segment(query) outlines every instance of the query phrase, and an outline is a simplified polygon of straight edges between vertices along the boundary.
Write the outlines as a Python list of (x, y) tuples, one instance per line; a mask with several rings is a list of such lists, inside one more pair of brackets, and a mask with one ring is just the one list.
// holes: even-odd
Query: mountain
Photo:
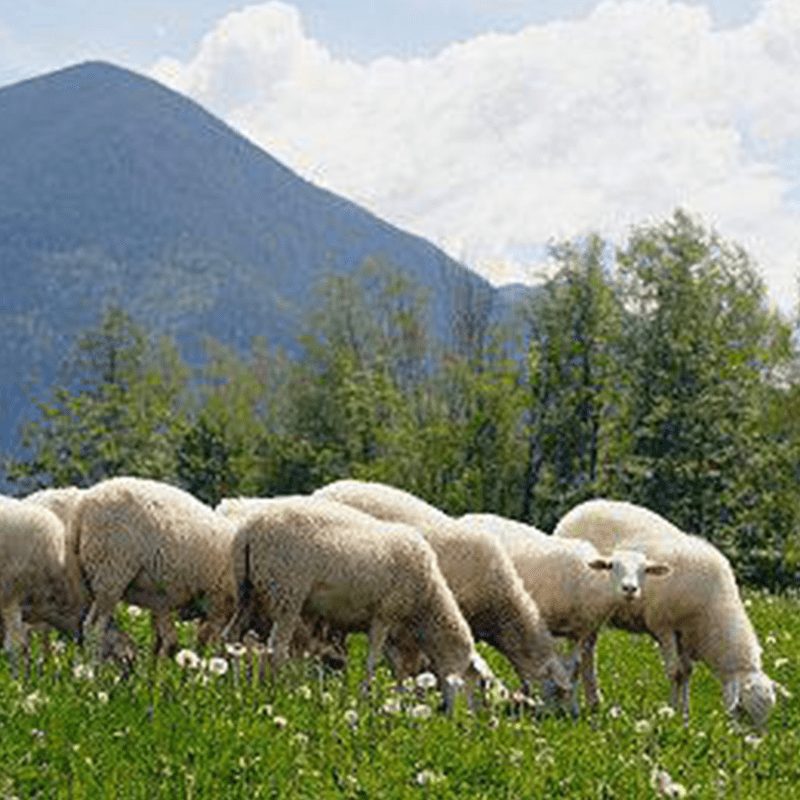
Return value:
[(236, 347), (244, 347), (255, 334), (292, 350), (300, 319), (313, 296), (311, 289), (325, 273), (350, 271), (372, 256), (395, 266), (429, 290), (433, 328), (443, 334), (459, 284), (493, 292), (487, 283), (425, 240), (400, 231), (347, 200), (307, 182), (192, 101), (147, 78), (109, 64), (92, 61), (0, 89), (0, 407), (0, 451), (16, 451), (16, 429), (29, 412), (28, 393), (49, 386), (77, 334), (95, 323), (106, 306), (120, 304), (151, 331), (175, 336), (185, 353), (197, 355), (202, 338), (210, 335)]

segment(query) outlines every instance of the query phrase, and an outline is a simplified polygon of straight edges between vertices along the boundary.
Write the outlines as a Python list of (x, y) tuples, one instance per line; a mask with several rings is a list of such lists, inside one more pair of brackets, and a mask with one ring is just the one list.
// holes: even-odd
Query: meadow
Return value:
[[(601, 710), (575, 721), (552, 711), (515, 706), (495, 690), (474, 714), (461, 696), (452, 719), (437, 711), (440, 697), (436, 689), (397, 691), (384, 667), (369, 695), (361, 690), (365, 652), (364, 637), (351, 637), (349, 669), (343, 673), (329, 672), (312, 663), (291, 663), (275, 681), (251, 682), (245, 663), (232, 655), (192, 667), (172, 661), (154, 662), (144, 651), (150, 639), (149, 621), (135, 609), (121, 609), (119, 623), (134, 636), (142, 651), (130, 676), (109, 664), (94, 670), (71, 644), (58, 646), (52, 657), (43, 660), (36, 642), (32, 670), (16, 681), (4, 660), (0, 668), (0, 798), (375, 798), (690, 797), (793, 798), (800, 787), (800, 599), (752, 593), (746, 603), (763, 645), (765, 669), (795, 696), (778, 704), (766, 732), (758, 732), (724, 714), (719, 684), (703, 666), (698, 667), (692, 683), (692, 720), (686, 728), (666, 705), (668, 689), (655, 646), (647, 638), (611, 631), (601, 636), (598, 654), (604, 701)], [(493, 668), (513, 685), (509, 666), (493, 651), (482, 649)], [(181, 624), (182, 644), (191, 646), (193, 627)]]

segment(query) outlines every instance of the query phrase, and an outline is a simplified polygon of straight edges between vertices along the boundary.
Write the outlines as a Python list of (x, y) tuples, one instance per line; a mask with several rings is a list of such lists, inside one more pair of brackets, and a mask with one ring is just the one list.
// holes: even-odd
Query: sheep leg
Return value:
[(681, 653), (680, 660), (680, 667), (678, 687), (678, 697), (683, 718), (684, 724), (688, 724), (689, 718), (689, 690), (690, 680), (693, 669), (693, 665), (691, 660), (685, 653)]
[(373, 619), (368, 633), (369, 643), (367, 661), (367, 676), (366, 680), (362, 686), (362, 691), (368, 692), (374, 679), (376, 669), (381, 657), (389, 632), (389, 625), (383, 620)]
[(83, 624), (83, 635), (92, 658), (98, 664), (108, 646), (107, 640), (110, 624), (117, 601), (109, 596), (97, 596), (91, 606)]
[(289, 658), (289, 648), (296, 629), (300, 621), (300, 606), (293, 610), (285, 610), (279, 615), (275, 615), (272, 628), (268, 639), (267, 646), (270, 656), (271, 669), (274, 675)]
[(670, 705), (677, 710), (682, 710), (679, 695), (682, 673), (677, 638), (674, 632), (670, 632), (656, 637), (660, 648), (666, 676), (670, 682)]
[(585, 699), (590, 709), (597, 709), (601, 702), (602, 698), (598, 685), (596, 669), (596, 647), (598, 635), (597, 631), (593, 631), (580, 642), (578, 655), (581, 680), (583, 684)]
[(18, 661), (17, 648), (22, 648), (27, 654), (27, 640), (25, 626), (22, 620), (21, 608), (18, 603), (14, 602), (2, 609), (2, 618), (4, 629), (4, 648), (9, 661), (12, 674), (15, 678), (18, 677)]
[(157, 657), (170, 657), (178, 650), (178, 637), (169, 611), (151, 611), (151, 621), (154, 632), (153, 655)]

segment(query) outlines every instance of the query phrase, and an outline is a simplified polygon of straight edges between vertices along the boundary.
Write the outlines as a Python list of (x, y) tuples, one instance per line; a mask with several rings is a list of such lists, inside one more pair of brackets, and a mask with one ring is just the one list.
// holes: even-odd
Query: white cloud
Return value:
[(304, 176), (361, 203), (387, 219), (440, 243), (490, 277), (517, 278), (525, 273), (515, 254), (534, 251), (548, 241), (593, 229), (621, 239), (632, 223), (667, 216), (678, 204), (703, 216), (724, 234), (746, 246), (760, 260), (773, 293), (787, 308), (794, 295), (795, 275), (800, 264), (800, 206), (788, 194), (800, 190), (799, 178), (780, 168), (787, 153), (800, 154), (800, 4), (795, 0), (767, 0), (754, 20), (735, 29), (715, 30), (708, 9), (662, 0), (605, 0), (585, 19), (530, 26), (514, 34), (488, 34), (454, 45), (427, 59), (382, 58), (363, 64), (337, 58), (305, 33), (299, 13), (289, 4), (270, 2), (227, 15), (203, 39), (191, 61), (162, 59), (151, 74), (200, 101)]

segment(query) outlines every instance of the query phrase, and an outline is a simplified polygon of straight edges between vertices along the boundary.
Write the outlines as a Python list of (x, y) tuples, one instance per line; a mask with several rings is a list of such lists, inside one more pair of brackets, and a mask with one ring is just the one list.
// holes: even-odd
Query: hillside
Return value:
[(397, 229), (350, 202), (308, 183), (190, 100), (140, 75), (103, 63), (86, 63), (0, 89), (0, 277), (0, 450), (16, 450), (14, 431), (29, 410), (25, 392), (49, 385), (76, 334), (95, 322), (105, 306), (118, 303), (153, 332), (175, 335), (189, 359), (196, 356), (202, 338), (211, 335), (239, 348), (257, 334), (271, 343), (293, 349), (300, 319), (313, 296), (311, 289), (325, 273), (351, 270), (371, 256), (400, 268), (430, 291), (433, 329), (444, 335), (457, 284), (489, 285), (429, 243)]

